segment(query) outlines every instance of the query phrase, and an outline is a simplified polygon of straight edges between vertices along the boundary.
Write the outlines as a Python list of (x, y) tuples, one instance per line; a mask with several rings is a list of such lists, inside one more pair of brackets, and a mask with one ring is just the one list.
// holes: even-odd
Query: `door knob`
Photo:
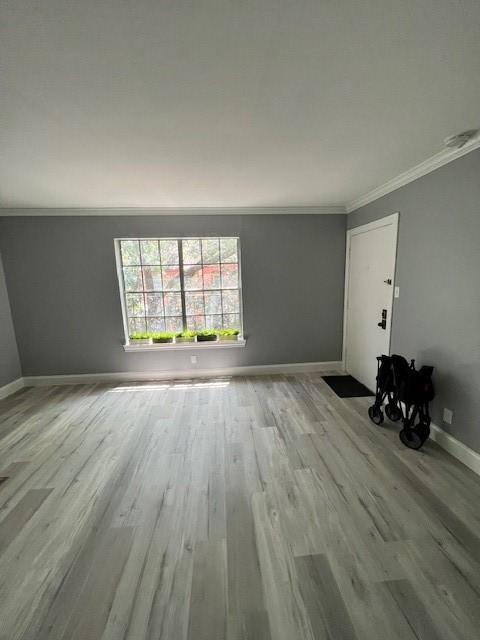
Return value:
[(382, 317), (381, 322), (377, 323), (377, 326), (381, 327), (384, 331), (386, 329), (387, 319), (387, 309), (382, 309)]

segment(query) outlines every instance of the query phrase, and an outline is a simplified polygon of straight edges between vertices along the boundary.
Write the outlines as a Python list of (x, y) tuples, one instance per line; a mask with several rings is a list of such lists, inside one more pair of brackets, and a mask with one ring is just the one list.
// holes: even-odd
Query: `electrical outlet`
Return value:
[(191, 355), (190, 359), (192, 364), (196, 364), (197, 362), (197, 356), (195, 355)]
[(399, 298), (399, 286), (395, 286), (394, 289), (394, 298)]
[(443, 422), (445, 422), (447, 424), (452, 424), (453, 418), (453, 413), (450, 409), (446, 408), (444, 408), (443, 413)]

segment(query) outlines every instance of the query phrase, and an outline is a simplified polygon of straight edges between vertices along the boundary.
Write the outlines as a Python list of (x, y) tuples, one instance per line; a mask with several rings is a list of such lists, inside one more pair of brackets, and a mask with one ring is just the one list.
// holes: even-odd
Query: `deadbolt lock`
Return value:
[(385, 330), (387, 325), (387, 309), (382, 309), (381, 322), (379, 322), (376, 324), (384, 330)]

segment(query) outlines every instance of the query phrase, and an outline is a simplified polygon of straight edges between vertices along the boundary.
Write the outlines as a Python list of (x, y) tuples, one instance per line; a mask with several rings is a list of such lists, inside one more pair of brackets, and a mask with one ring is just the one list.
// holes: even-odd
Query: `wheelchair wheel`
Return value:
[(429, 424), (428, 424), (424, 422), (421, 422), (416, 425), (414, 429), (422, 439), (422, 444), (427, 440), (430, 434), (430, 429)]
[(379, 407), (374, 404), (370, 408), (369, 406), (368, 413), (369, 417), (373, 423), (377, 425), (381, 425), (384, 421), (384, 417), (383, 413)]
[[(427, 425), (421, 423), (415, 427), (411, 429), (402, 429), (399, 434), (399, 437), (402, 443), (409, 448), (416, 450), (420, 449), (423, 444), (428, 437), (429, 433), (429, 429)], [(425, 436), (425, 433), (424, 427), (426, 426), (428, 431)]]
[(397, 405), (393, 403), (389, 403), (385, 408), (385, 413), (386, 415), (391, 421), (396, 422), (401, 419), (402, 415), (401, 411)]

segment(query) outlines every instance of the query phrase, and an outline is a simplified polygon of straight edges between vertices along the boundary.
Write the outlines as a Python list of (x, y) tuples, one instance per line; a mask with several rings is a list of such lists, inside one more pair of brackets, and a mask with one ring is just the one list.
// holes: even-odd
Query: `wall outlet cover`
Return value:
[(192, 364), (196, 364), (197, 362), (197, 356), (195, 355), (191, 355), (190, 359)]
[(443, 413), (443, 421), (447, 424), (452, 424), (453, 418), (453, 413), (450, 409), (446, 408), (444, 408)]
[(395, 286), (394, 289), (394, 298), (399, 298), (399, 286)]

